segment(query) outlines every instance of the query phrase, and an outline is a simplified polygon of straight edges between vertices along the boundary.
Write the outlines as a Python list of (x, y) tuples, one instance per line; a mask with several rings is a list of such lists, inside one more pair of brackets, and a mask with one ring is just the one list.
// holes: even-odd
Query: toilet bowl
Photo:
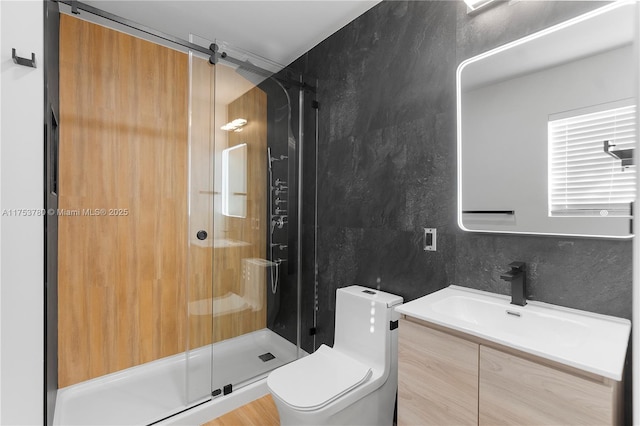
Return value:
[(338, 289), (336, 295), (335, 340), (333, 348), (322, 345), (312, 354), (274, 370), (267, 378), (267, 385), (272, 394), (280, 416), (281, 425), (392, 425), (397, 388), (397, 321), (399, 317), (394, 308), (402, 303), (402, 297), (360, 286), (354, 286)]

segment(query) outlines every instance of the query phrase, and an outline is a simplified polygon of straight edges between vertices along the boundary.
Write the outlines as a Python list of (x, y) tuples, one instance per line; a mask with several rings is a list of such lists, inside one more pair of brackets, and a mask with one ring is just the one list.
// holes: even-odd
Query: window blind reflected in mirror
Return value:
[(560, 118), (560, 114), (550, 117), (548, 125), (549, 139), (549, 216), (630, 216), (631, 203), (635, 200), (636, 183), (634, 166), (630, 165), (632, 157), (625, 162), (619, 158), (622, 154), (631, 155), (636, 139), (636, 105), (630, 105), (627, 100), (586, 109), (562, 114), (565, 118)]

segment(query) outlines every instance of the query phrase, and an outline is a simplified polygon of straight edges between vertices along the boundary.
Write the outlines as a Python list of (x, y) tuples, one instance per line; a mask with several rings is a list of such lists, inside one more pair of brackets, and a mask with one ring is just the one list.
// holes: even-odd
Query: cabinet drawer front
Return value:
[(478, 355), (479, 345), (417, 324), (407, 320), (401, 320), (399, 330), (399, 390), (398, 425), (477, 425), (478, 415)]
[(609, 425), (617, 423), (615, 408), (616, 387), (583, 378), (481, 345), (480, 354), (479, 425)]

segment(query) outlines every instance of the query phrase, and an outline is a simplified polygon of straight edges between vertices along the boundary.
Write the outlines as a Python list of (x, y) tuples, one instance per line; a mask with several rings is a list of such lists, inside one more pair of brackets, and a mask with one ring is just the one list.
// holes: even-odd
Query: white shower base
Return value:
[[(297, 350), (295, 345), (268, 329), (261, 330), (191, 351), (188, 360), (184, 353), (151, 362), (64, 388), (58, 391), (53, 425), (144, 425), (156, 422), (190, 407), (198, 406), (161, 423), (167, 425), (179, 420), (181, 424), (200, 424), (267, 393), (265, 377), (269, 371), (296, 359)], [(229, 383), (233, 383), (234, 391), (226, 396), (219, 396), (209, 401), (210, 390), (220, 388)], [(276, 357), (266, 362), (257, 357), (268, 352)], [(211, 350), (214, 354), (213, 383), (211, 387)], [(187, 405), (185, 393), (188, 386), (191, 401)], [(188, 367), (189, 373), (187, 380), (186, 373)]]

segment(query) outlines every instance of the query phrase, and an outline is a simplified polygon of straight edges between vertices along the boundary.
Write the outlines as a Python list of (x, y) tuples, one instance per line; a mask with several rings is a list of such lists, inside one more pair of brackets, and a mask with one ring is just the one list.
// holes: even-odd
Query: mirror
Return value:
[(223, 150), (222, 157), (222, 213), (226, 216), (242, 218), (246, 218), (247, 208), (247, 143), (242, 143)]
[(636, 145), (636, 121), (635, 98), (637, 71), (634, 49), (636, 7), (634, 3), (618, 2), (469, 59), (459, 66), (457, 74), (458, 142), (458, 223), (461, 228), (468, 231), (622, 238), (630, 237), (631, 204), (635, 198), (635, 166), (633, 156)]

